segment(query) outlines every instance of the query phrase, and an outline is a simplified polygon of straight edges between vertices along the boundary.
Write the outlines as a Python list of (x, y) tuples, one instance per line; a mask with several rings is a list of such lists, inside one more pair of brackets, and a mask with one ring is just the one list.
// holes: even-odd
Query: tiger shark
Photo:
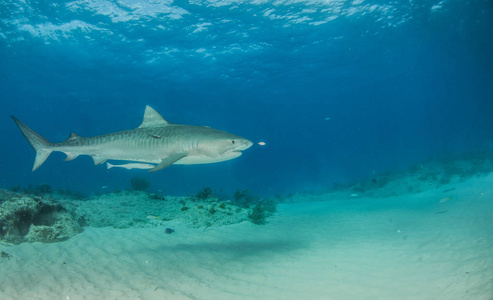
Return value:
[(161, 170), (173, 164), (200, 164), (213, 163), (230, 160), (240, 156), (242, 152), (252, 146), (252, 142), (242, 137), (209, 127), (173, 124), (167, 121), (155, 110), (151, 106), (146, 106), (143, 120), (140, 126), (131, 130), (127, 130), (91, 137), (82, 137), (74, 133), (64, 142), (52, 143), (37, 133), (13, 116), (12, 117), (29, 143), (37, 151), (32, 171), (39, 168), (53, 151), (66, 153), (65, 161), (70, 161), (81, 155), (88, 155), (92, 157), (96, 166), (108, 160), (116, 160), (129, 161), (158, 164), (148, 171), (151, 172)]

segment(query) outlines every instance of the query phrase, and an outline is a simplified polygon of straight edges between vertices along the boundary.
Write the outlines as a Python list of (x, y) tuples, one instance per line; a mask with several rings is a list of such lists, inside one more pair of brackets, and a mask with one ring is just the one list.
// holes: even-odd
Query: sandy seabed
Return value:
[(1, 245), (0, 250), (10, 253), (11, 257), (0, 259), (0, 299), (241, 299), (493, 299), (493, 174), (418, 194), (377, 199), (373, 198), (357, 198), (349, 200), (282, 204), (267, 225), (261, 226), (245, 222), (239, 224), (205, 229), (189, 228), (177, 222), (170, 224), (177, 232), (165, 235), (165, 227), (133, 229), (91, 228), (65, 242), (49, 244), (36, 243), (13, 246)]

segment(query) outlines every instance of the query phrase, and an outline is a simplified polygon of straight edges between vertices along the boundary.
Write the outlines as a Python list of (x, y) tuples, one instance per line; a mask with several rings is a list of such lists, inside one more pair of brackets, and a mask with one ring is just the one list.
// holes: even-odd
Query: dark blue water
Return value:
[[(471, 151), (493, 150), (493, 17), (491, 1), (304, 1), (139, 1), (135, 0), (21, 1), (2, 0), (0, 4), (0, 114), (1, 138), (0, 187), (45, 183), (57, 188), (67, 188), (87, 192), (97, 192), (104, 186), (127, 189), (131, 176), (143, 176), (152, 182), (152, 189), (174, 194), (191, 194), (206, 186), (228, 193), (239, 188), (267, 194), (283, 193), (303, 189), (326, 189), (336, 182), (353, 181), (389, 170), (398, 170), (423, 159)], [(72, 131), (84, 137), (138, 127), (146, 105), (151, 105), (172, 123), (206, 125), (244, 136), (255, 142), (266, 141), (265, 147), (256, 145), (235, 160), (211, 165), (175, 166), (150, 174), (140, 170), (106, 170), (105, 166), (94, 166), (91, 157), (80, 157), (70, 162), (63, 162), (64, 154), (53, 153), (39, 170), (31, 172), (34, 152), (8, 115), (14, 115), (52, 142), (64, 141)]]

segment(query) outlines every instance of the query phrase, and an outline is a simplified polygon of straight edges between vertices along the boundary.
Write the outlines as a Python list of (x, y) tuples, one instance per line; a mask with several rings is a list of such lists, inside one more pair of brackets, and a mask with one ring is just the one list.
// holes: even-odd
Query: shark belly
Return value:
[(188, 165), (197, 164), (206, 164), (220, 162), (229, 160), (233, 159), (242, 155), (242, 153), (240, 152), (231, 152), (231, 154), (228, 154), (220, 156), (213, 157), (196, 155), (196, 156), (191, 155), (183, 158), (174, 163), (176, 164)]

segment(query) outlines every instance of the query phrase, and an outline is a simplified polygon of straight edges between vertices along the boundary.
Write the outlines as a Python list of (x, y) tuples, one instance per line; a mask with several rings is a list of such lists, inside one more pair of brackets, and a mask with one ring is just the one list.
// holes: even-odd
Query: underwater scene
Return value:
[(96, 300), (100, 299), (243, 300), (447, 299), (493, 300), (493, 6), (490, 0), (377, 1), (373, 0), (53, 0), (0, 0), (0, 280), (0, 299)]

